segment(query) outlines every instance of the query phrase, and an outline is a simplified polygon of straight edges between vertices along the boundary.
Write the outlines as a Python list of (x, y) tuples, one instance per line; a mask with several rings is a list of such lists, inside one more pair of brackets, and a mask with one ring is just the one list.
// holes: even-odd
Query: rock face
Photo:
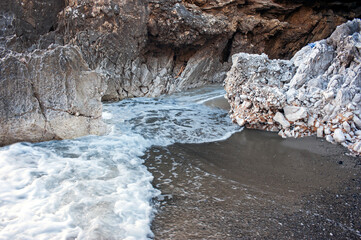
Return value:
[(105, 134), (106, 128), (101, 119), (102, 110), (101, 97), (105, 87), (102, 76), (94, 71), (90, 70), (82, 58), (78, 48), (69, 46), (59, 46), (45, 50), (37, 50), (30, 54), (18, 54), (13, 52), (1, 53), (0, 66), (0, 146), (20, 141), (39, 141), (72, 138), (90, 134)]
[(289, 58), (305, 44), (328, 37), (337, 26), (349, 19), (361, 16), (361, 9), (356, 1), (314, 1), (302, 0), (294, 1), (272, 0), (137, 0), (53, 0), (45, 2), (37, 0), (17, 1), (3, 0), (0, 15), (0, 23), (12, 28), (0, 33), (0, 40), (7, 48), (18, 51), (31, 51), (38, 48), (46, 49), (51, 43), (78, 45), (85, 60), (91, 68), (103, 71), (106, 77), (108, 88), (102, 100), (117, 100), (128, 97), (147, 96), (154, 96), (204, 84), (223, 81), (230, 66), (229, 57), (235, 52), (261, 53), (265, 52), (272, 58)]
[[(79, 47), (81, 55), (77, 54), (76, 60), (85, 66), (80, 71), (75, 68), (74, 73), (81, 71), (80, 76), (91, 70), (104, 77), (106, 85), (102, 100), (118, 100), (129, 97), (148, 96), (155, 96), (205, 84), (223, 81), (230, 66), (229, 58), (234, 53), (241, 51), (252, 53), (266, 53), (272, 58), (288, 58), (307, 43), (328, 37), (336, 26), (350, 19), (361, 16), (361, 8), (356, 0), (337, 1), (309, 0), (286, 1), (280, 0), (50, 0), (46, 1), (38, 0), (1, 0), (0, 5), (0, 50), (2, 66), (8, 66), (10, 57), (15, 65), (24, 70), (24, 77), (20, 73), (10, 72), (2, 67), (1, 85), (8, 88), (11, 84), (8, 79), (16, 79), (20, 87), (26, 84), (25, 79), (36, 81), (36, 71), (26, 67), (20, 59), (43, 59), (51, 53), (58, 54), (51, 46), (56, 45)], [(24, 113), (21, 101), (16, 102), (10, 107), (12, 101), (11, 94), (1, 95), (2, 102), (9, 107), (1, 111), (0, 118), (5, 120), (0, 123), (1, 129), (8, 129), (6, 134), (14, 135), (14, 140), (36, 140), (67, 137), (49, 128), (50, 115), (46, 113), (38, 132), (31, 138), (29, 132), (20, 137), (21, 129), (14, 131), (15, 127), (8, 127), (13, 117), (17, 123), (19, 114)], [(64, 77), (57, 69), (55, 74), (48, 73), (44, 88), (57, 89), (51, 84)], [(40, 112), (54, 107), (45, 103), (53, 95), (47, 95), (45, 91), (39, 91), (38, 98), (42, 100)], [(96, 119), (99, 115), (96, 107), (94, 112), (83, 114)], [(73, 112), (71, 105), (65, 105), (61, 110)], [(58, 94), (59, 100), (52, 99), (50, 103), (61, 101), (64, 96)], [(31, 126), (32, 117), (27, 117), (28, 123), (22, 125)], [(93, 101), (98, 102), (98, 94), (93, 94)], [(79, 130), (79, 134), (68, 134), (69, 138), (85, 132)], [(70, 118), (74, 120), (81, 118)]]
[(231, 105), (231, 118), (236, 122), (243, 121), (246, 127), (279, 132), (282, 137), (297, 137), (315, 134), (319, 137), (325, 137), (328, 141), (340, 143), (360, 155), (360, 144), (361, 138), (358, 134), (361, 129), (361, 53), (361, 20), (356, 19), (339, 26), (329, 38), (310, 44), (302, 49), (290, 60), (271, 60), (265, 55), (255, 55), (240, 53), (233, 56), (233, 65), (227, 76), (225, 83), (228, 98)]

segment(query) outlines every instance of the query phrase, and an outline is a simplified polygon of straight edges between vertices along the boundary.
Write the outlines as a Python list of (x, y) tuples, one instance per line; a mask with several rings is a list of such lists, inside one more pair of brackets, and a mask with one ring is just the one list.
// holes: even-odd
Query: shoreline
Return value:
[(158, 213), (153, 221), (152, 228), (156, 239), (193, 239), (197, 238), (228, 239), (238, 239), (261, 238), (273, 239), (302, 238), (332, 238), (354, 239), (360, 237), (361, 226), (357, 221), (360, 217), (361, 200), (357, 195), (360, 191), (361, 173), (360, 157), (346, 156), (347, 150), (338, 145), (333, 145), (323, 140), (312, 137), (296, 139), (282, 139), (275, 133), (246, 129), (234, 134), (228, 140), (199, 144), (176, 144), (166, 147), (153, 147), (145, 155), (147, 169), (154, 175), (153, 185), (163, 193), (158, 200)]

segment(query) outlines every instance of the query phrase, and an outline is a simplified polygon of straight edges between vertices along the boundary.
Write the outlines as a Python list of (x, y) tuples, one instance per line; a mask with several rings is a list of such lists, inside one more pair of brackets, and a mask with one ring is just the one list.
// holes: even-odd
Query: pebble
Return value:
[(278, 112), (277, 112), (275, 116), (273, 118), (275, 121), (282, 125), (282, 127), (286, 128), (290, 127), (290, 124), (286, 119), (282, 113)]
[(342, 123), (343, 128), (347, 131), (345, 132), (350, 132), (351, 130), (351, 128), (347, 121), (346, 121)]
[(361, 129), (361, 121), (355, 114), (353, 117), (353, 120), (358, 129)]
[(341, 129), (336, 129), (334, 132), (334, 133), (333, 137), (336, 142), (340, 143), (345, 141), (345, 139), (346, 141), (345, 136)]
[(320, 126), (317, 130), (317, 137), (322, 138), (323, 136), (323, 131), (324, 133), (323, 128), (324, 130), (323, 126)]
[(240, 118), (236, 118), (237, 124), (240, 126), (244, 126), (246, 122), (245, 120)]
[(331, 142), (332, 144), (333, 140), (333, 137), (331, 135), (327, 135), (326, 137), (326, 141)]

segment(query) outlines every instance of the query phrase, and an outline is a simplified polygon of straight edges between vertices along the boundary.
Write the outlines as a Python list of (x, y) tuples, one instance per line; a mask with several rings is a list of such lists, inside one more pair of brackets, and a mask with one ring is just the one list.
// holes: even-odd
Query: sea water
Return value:
[(153, 177), (143, 164), (142, 155), (152, 146), (164, 146), (176, 143), (201, 143), (221, 140), (229, 137), (241, 129), (231, 122), (225, 110), (204, 106), (204, 102), (225, 95), (221, 86), (213, 86), (157, 98), (142, 98), (128, 99), (115, 103), (104, 103), (103, 118), (112, 131), (106, 136), (88, 136), (72, 140), (54, 141), (39, 143), (19, 143), (0, 148), (0, 239), (148, 239), (153, 237), (150, 227), (155, 211), (152, 201), (162, 193), (152, 186)]

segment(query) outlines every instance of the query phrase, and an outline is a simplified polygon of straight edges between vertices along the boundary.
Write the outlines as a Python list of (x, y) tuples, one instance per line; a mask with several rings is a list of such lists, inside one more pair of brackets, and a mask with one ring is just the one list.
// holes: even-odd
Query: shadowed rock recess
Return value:
[[(156, 96), (210, 83), (222, 82), (231, 65), (230, 56), (237, 52), (258, 53), (266, 53), (271, 58), (290, 58), (302, 47), (308, 43), (327, 38), (337, 26), (351, 19), (361, 17), (361, 8), (358, 1), (316, 1), (300, 0), (294, 1), (272, 0), (83, 0), (26, 0), (22, 1), (4, 0), (0, 3), (1, 92), (0, 100), (2, 105), (0, 118), (1, 136), (0, 145), (23, 140), (34, 141), (69, 138), (91, 133), (97, 134), (104, 131), (93, 131), (101, 122), (100, 116), (101, 108), (100, 98), (104, 101), (112, 101), (130, 97)], [(76, 76), (81, 79), (87, 78), (84, 84), (91, 93), (85, 96), (68, 88), (64, 91), (59, 81), (72, 82), (77, 86), (79, 81)], [(83, 127), (68, 129), (67, 133), (58, 134), (56, 128), (66, 129), (70, 121), (81, 121), (86, 118), (87, 122)], [(50, 101), (46, 91), (38, 93), (39, 97), (32, 97), (38, 88), (24, 86), (34, 85), (41, 80), (43, 89), (52, 89), (54, 100)], [(41, 68), (34, 59), (44, 59), (39, 61), (49, 61), (52, 57), (52, 66)], [(39, 108), (19, 102), (12, 99), (22, 99), (28, 102), (36, 102), (36, 98), (40, 99)], [(62, 68), (60, 52), (64, 52), (69, 64), (66, 70)], [(63, 114), (52, 114), (50, 122), (56, 120), (57, 124), (50, 124), (48, 111), (52, 108)], [(64, 101), (59, 98), (71, 99), (76, 98), (78, 106)], [(39, 111), (39, 121), (35, 121), (33, 117), (24, 117)], [(8, 69), (9, 61), (14, 61), (13, 72)], [(96, 105), (91, 112), (88, 107), (90, 101)], [(62, 121), (64, 113), (73, 120)], [(51, 73), (42, 73), (44, 78), (37, 77), (43, 70)], [(83, 77), (91, 75), (95, 77)]]

